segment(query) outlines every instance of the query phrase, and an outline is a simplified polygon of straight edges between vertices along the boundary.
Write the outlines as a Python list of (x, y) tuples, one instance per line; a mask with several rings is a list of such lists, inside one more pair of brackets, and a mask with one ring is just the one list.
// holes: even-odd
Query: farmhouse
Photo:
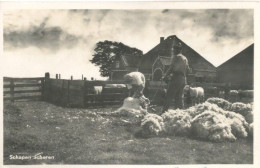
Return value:
[(142, 56), (139, 71), (145, 74), (146, 79), (156, 81), (160, 80), (167, 70), (169, 66), (171, 54), (171, 48), (173, 41), (180, 42), (182, 43), (183, 48), (182, 52), (187, 58), (189, 62), (189, 64), (192, 69), (192, 74), (188, 76), (188, 81), (197, 82), (215, 82), (216, 78), (216, 67), (209, 62), (198, 53), (190, 47), (177, 37), (178, 36), (173, 35), (166, 38), (162, 37), (160, 39), (160, 43), (144, 55)]
[(224, 63), (217, 68), (217, 77), (218, 81), (222, 83), (226, 83), (232, 86), (237, 86), (237, 88), (244, 89), (253, 89), (253, 81), (254, 61), (254, 43), (247, 47), (247, 48), (240, 52)]
[(131, 72), (138, 71), (138, 69), (140, 61), (141, 56), (123, 55), (121, 55), (118, 59), (113, 62), (111, 71), (110, 78), (112, 80), (122, 80), (124, 75)]

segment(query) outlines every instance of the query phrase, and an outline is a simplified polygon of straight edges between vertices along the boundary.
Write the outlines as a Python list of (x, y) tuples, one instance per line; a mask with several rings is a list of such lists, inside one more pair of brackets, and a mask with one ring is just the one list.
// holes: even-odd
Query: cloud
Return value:
[(71, 48), (75, 46), (78, 42), (80, 38), (74, 35), (68, 33), (58, 26), (46, 26), (48, 20), (48, 16), (37, 26), (32, 25), (28, 29), (20, 30), (14, 30), (12, 31), (4, 29), (4, 48), (7, 50), (11, 50), (19, 48), (24, 48), (28, 47), (33, 46), (43, 49), (46, 49), (55, 52), (59, 50), (61, 48)]
[[(210, 9), (206, 10), (168, 10), (162, 14), (165, 16), (158, 18), (157, 24), (159, 32), (165, 32), (165, 34), (175, 34), (186, 43), (212, 63), (217, 66), (224, 62), (254, 42), (253, 31), (253, 10), (237, 9)], [(167, 24), (165, 24), (167, 20), (169, 20)]]
[[(82, 10), (25, 10), (5, 11), (4, 16), (4, 54), (8, 52), (8, 58), (23, 52), (21, 57), (25, 57), (24, 53), (34, 55), (40, 59), (49, 55), (53, 60), (50, 62), (59, 62), (64, 54), (64, 61), (70, 61), (77, 59), (74, 69), (68, 68), (71, 72), (81, 74), (84, 69), (93, 69), (93, 74), (98, 74), (98, 68), (91, 65), (89, 61), (92, 57), (94, 47), (97, 42), (107, 40), (121, 42), (129, 46), (139, 48), (145, 53), (154, 47), (159, 43), (161, 37), (167, 37), (172, 35), (176, 35), (195, 50), (216, 66), (222, 63), (254, 42), (253, 25), (253, 10), (247, 9), (213, 9), (203, 10), (199, 9), (193, 10), (175, 9), (153, 10), (105, 10), (86, 9)], [(36, 66), (37, 64), (37, 59), (33, 59)], [(61, 70), (65, 73), (66, 66)], [(34, 50), (29, 48), (35, 48)]]

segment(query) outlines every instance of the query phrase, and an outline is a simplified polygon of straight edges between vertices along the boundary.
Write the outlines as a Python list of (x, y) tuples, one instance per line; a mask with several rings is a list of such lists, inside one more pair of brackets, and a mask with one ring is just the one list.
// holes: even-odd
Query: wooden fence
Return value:
[[(124, 84), (124, 81), (103, 81), (93, 80), (89, 81), (85, 78), (81, 78), (84, 80), (73, 80), (72, 76), (70, 80), (60, 79), (60, 75), (54, 79), (50, 78), (49, 73), (46, 73), (45, 77), (27, 78), (16, 78), (4, 77), (4, 100), (9, 100), (13, 102), (20, 100), (43, 100), (51, 103), (56, 104), (63, 106), (74, 107), (82, 107), (101, 106), (118, 104), (122, 104), (124, 99), (128, 96), (129, 93), (126, 87), (122, 87), (123, 85), (119, 88), (107, 88), (106, 85), (109, 84)], [(99, 87), (102, 88), (102, 92), (96, 93), (95, 91), (95, 87)]]
[(4, 100), (9, 100), (13, 102), (16, 100), (27, 99), (40, 99), (42, 98), (42, 94), (44, 91), (44, 78), (14, 78), (4, 77), (4, 87), (3, 85), (4, 91)]
[[(102, 106), (116, 104), (122, 104), (124, 99), (128, 96), (128, 91), (126, 87), (120, 88), (105, 88), (106, 84), (122, 84), (122, 81), (97, 81), (75, 80), (52, 79), (51, 79), (45, 79), (45, 86), (43, 94), (43, 99), (46, 101), (64, 106), (75, 107), (81, 107)], [(102, 92), (98, 93), (95, 93), (95, 87), (99, 87), (102, 88)]]
[[(56, 75), (56, 79), (50, 78), (50, 74), (46, 72), (45, 77), (27, 78), (14, 78), (4, 77), (4, 100), (9, 100), (13, 102), (17, 100), (29, 99), (32, 100), (42, 100), (63, 106), (76, 107), (81, 107), (102, 106), (116, 104), (122, 104), (124, 99), (128, 96), (129, 93), (126, 87), (116, 88), (109, 88), (105, 86), (108, 84), (124, 84), (124, 81), (110, 81), (86, 80), (82, 75), (82, 80), (73, 80), (72, 76), (70, 80), (60, 79), (60, 75)], [(163, 82), (147, 81), (146, 83), (147, 85), (144, 91), (145, 96), (151, 100), (153, 104), (162, 104), (164, 100), (165, 96), (165, 90), (168, 86)], [(223, 88), (226, 84), (218, 83), (196, 83), (196, 86), (200, 86), (204, 88), (206, 97), (214, 97), (218, 96), (219, 88)], [(94, 92), (96, 87), (102, 88), (102, 92), (98, 94)]]

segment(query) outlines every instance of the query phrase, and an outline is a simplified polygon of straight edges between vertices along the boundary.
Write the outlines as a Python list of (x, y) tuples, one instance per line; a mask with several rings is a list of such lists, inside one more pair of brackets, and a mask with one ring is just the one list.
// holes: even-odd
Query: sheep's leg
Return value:
[(204, 101), (204, 96), (202, 96), (200, 100), (200, 103), (203, 103)]
[(195, 105), (199, 104), (198, 103), (198, 97), (195, 97)]

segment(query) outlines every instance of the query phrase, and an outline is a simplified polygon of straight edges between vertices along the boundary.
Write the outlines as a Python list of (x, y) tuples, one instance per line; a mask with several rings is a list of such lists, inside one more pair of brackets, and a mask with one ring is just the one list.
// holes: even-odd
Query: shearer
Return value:
[(191, 73), (191, 69), (189, 66), (187, 58), (183, 55), (182, 54), (182, 44), (179, 42), (173, 42), (171, 50), (171, 64), (165, 75), (162, 78), (168, 85), (167, 91), (163, 108), (161, 115), (162, 114), (167, 111), (170, 105), (172, 98), (176, 99), (175, 100), (175, 108), (183, 109), (184, 107), (183, 99), (184, 97), (184, 93), (183, 93), (185, 85), (187, 84), (186, 76), (187, 72)]
[(124, 78), (127, 84), (127, 88), (131, 90), (132, 95), (129, 95), (134, 98), (138, 98), (140, 101), (141, 106), (145, 109), (147, 109), (147, 108), (150, 103), (149, 99), (144, 96), (143, 91), (145, 87), (145, 78), (143, 74), (139, 72), (132, 72), (125, 75)]

